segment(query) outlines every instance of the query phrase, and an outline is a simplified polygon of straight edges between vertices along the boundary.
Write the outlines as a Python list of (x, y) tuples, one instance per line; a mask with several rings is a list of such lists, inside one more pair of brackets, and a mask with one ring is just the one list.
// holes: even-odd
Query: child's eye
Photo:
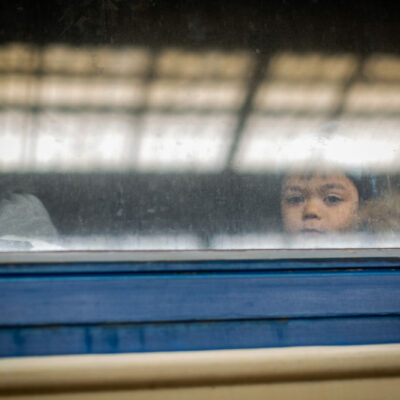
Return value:
[(329, 195), (324, 198), (324, 202), (330, 205), (336, 204), (342, 201), (342, 198), (339, 197), (335, 195)]
[(298, 204), (304, 201), (304, 197), (302, 196), (291, 196), (286, 198), (286, 202), (293, 205)]

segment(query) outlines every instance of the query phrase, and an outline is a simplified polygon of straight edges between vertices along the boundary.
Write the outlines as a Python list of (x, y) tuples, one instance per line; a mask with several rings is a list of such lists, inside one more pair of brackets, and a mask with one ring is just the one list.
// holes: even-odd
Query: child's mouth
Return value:
[(316, 229), (303, 229), (302, 228), (301, 233), (308, 234), (321, 234), (325, 233), (324, 231)]

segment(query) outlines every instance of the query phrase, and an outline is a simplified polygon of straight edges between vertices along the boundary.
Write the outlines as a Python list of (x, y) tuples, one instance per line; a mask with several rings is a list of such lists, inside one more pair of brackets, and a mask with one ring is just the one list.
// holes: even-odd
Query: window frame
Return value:
[(337, 250), (308, 250), (181, 252), (72, 252), (22, 253), (11, 262), (9, 257), (19, 255), (15, 253), (1, 253), (0, 283), (0, 357), (16, 356), (201, 350), (299, 346), (400, 343), (400, 251), (396, 249)]

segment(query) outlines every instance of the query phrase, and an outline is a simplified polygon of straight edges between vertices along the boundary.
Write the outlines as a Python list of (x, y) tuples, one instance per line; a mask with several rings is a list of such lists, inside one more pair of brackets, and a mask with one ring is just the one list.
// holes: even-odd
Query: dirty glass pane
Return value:
[(308, 1), (300, 8), (293, 2), (193, 1), (157, 2), (119, 0), (38, 4), (22, 1), (1, 4), (0, 59), (0, 250), (116, 249), (133, 250), (243, 249), (375, 247), (399, 247), (400, 213), (400, 81), (399, 26), (396, 11), (378, 1), (342, 5)]

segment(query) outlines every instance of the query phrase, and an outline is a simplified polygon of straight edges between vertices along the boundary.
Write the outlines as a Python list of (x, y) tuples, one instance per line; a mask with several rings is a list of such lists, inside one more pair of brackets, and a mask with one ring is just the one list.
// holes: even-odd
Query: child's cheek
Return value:
[(349, 203), (344, 203), (335, 209), (335, 212), (330, 215), (330, 230), (345, 231), (351, 229), (355, 224), (357, 215), (356, 211), (357, 211), (353, 204)]
[(283, 210), (283, 215), (284, 227), (287, 232), (296, 232), (300, 230), (301, 229), (302, 217), (302, 211), (301, 207), (295, 206), (291, 206), (293, 207), (285, 207)]

